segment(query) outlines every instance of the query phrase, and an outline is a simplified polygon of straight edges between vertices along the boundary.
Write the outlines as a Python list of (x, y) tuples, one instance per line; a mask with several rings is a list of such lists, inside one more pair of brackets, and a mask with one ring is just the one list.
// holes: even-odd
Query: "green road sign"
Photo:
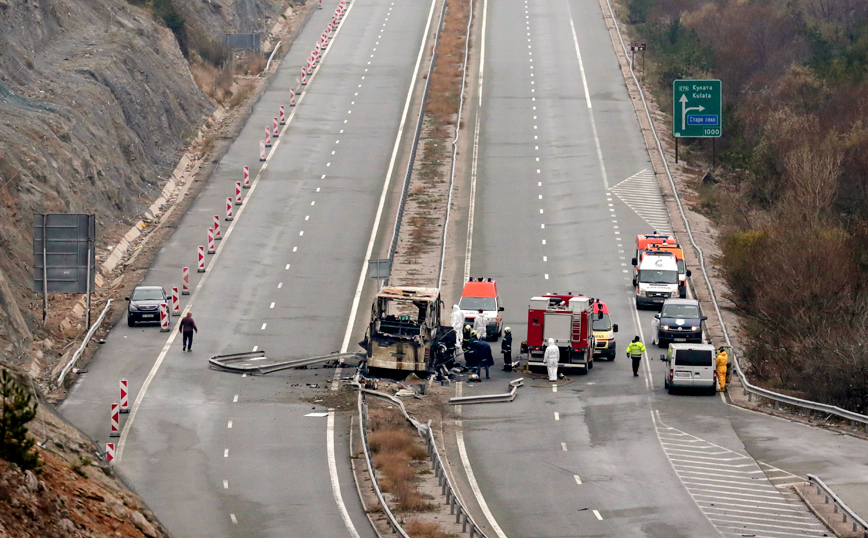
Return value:
[(722, 132), (722, 103), (721, 80), (673, 80), (673, 136), (677, 138), (693, 138), (720, 137)]

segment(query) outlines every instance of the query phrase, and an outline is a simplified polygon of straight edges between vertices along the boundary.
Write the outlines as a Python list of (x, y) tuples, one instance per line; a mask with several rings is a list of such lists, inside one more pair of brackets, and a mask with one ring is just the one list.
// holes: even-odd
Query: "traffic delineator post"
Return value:
[(180, 299), (179, 290), (177, 286), (173, 286), (172, 289), (172, 312), (179, 314), (181, 310), (180, 307)]
[(198, 246), (198, 265), (197, 272), (201, 273), (205, 273), (205, 263), (204, 246)]
[(260, 151), (260, 162), (264, 162), (266, 160), (265, 141), (261, 140), (260, 141), (259, 145)]
[(241, 205), (242, 203), (242, 186), (241, 182), (236, 182), (235, 195), (235, 205)]
[[(163, 302), (164, 303), (160, 303), (159, 310), (160, 316), (161, 332), (169, 332), (169, 308), (167, 303)], [(204, 257), (201, 253), (202, 246), (200, 248), (200, 255), (203, 259)]]
[(273, 132), (273, 136), (275, 139), (279, 137), (279, 118), (274, 116), (273, 121), (273, 126), (272, 130)]
[(216, 251), (214, 239), (214, 233), (213, 228), (208, 228), (207, 239), (207, 254), (214, 254)]
[(280, 104), (279, 111), (280, 124), (283, 125), (286, 123), (285, 110), (285, 106)]
[(290, 88), (290, 102), (289, 106), (292, 107), (296, 106), (296, 97), (295, 90), (294, 88)]
[(243, 187), (246, 188), (250, 188), (249, 170), (249, 166), (244, 166), (243, 169)]
[(270, 126), (266, 126), (265, 129), (265, 146), (268, 147), (272, 147)]
[(106, 455), (107, 463), (112, 464), (115, 456), (115, 444), (113, 443), (107, 443), (106, 446)]
[(214, 238), (216, 240), (222, 240), (222, 234), (220, 224), (220, 219), (219, 215), (214, 215), (214, 224), (213, 222)]
[(120, 437), (119, 422), (119, 410), (118, 403), (115, 402), (111, 404), (111, 426), (110, 437)]
[(230, 221), (234, 220), (233, 212), (232, 211), (233, 205), (233, 201), (232, 197), (227, 197), (226, 202), (226, 215), (225, 219), (226, 221)]
[(120, 413), (129, 413), (128, 394), (128, 385), (127, 380), (121, 378), (120, 383)]
[(318, 0), (318, 5), (317, 9), (320, 10), (322, 9), (322, 0)]
[[(182, 267), (182, 295), (190, 295), (189, 286), (189, 267)], [(213, 234), (213, 228), (211, 233)]]
[(301, 85), (307, 85), (307, 75), (306, 71), (304, 67), (302, 67), (301, 70)]

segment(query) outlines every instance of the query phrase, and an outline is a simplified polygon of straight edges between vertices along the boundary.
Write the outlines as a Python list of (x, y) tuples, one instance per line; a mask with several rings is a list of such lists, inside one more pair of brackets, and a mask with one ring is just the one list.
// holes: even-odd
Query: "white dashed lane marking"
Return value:
[(683, 485), (708, 519), (725, 536), (828, 536), (828, 531), (784, 484), (802, 481), (798, 477), (769, 465), (758, 462), (749, 456), (726, 448), (666, 425), (661, 421), (658, 413), (652, 415), (660, 444)]
[(645, 169), (612, 187), (611, 191), (644, 220), (655, 230), (661, 233), (668, 234), (673, 233), (668, 214), (662, 198), (660, 189), (653, 171)]

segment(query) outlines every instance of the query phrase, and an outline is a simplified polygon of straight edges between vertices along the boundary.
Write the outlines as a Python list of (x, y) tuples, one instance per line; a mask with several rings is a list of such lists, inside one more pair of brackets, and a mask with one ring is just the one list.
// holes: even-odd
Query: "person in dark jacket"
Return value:
[(482, 339), (480, 339), (475, 343), (474, 350), (475, 360), (478, 366), (478, 370), (481, 378), (481, 368), (484, 368), (486, 373), (485, 378), (490, 380), (489, 369), (491, 365), (492, 367), (494, 363), (490, 345)]
[(512, 336), (510, 327), (506, 327), (504, 330), (504, 335), (501, 344), (501, 354), (502, 352), (504, 362), (503, 371), (512, 371), (513, 368), (511, 355), (512, 349)]
[(185, 317), (181, 319), (179, 330), (182, 334), (183, 351), (192, 351), (193, 334), (198, 332), (198, 329), (192, 317), (192, 313), (188, 312)]

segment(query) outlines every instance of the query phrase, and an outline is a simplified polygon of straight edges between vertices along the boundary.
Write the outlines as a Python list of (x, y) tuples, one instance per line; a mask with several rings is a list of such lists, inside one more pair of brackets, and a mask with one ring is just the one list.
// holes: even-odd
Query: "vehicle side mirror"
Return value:
[(498, 311), (503, 312), (505, 309), (505, 307), (501, 306), (498, 309)]
[(127, 301), (130, 301), (130, 297), (125, 297), (126, 302)]
[(662, 354), (660, 356), (660, 360), (664, 362), (666, 362), (666, 356)]
[(659, 320), (661, 318), (661, 314), (659, 313), (655, 314), (654, 313), (654, 318)]
[(707, 316), (703, 316), (699, 319), (701, 319), (701, 321), (706, 321), (708, 319)]
[(613, 332), (617, 333), (618, 331), (618, 326), (619, 325), (615, 324), (613, 326)]
[(637, 260), (638, 259), (634, 257), (631, 261), (632, 265), (634, 266), (638, 265)]
[(687, 277), (691, 277), (692, 274), (690, 270), (688, 268), (686, 271), (686, 275)]

